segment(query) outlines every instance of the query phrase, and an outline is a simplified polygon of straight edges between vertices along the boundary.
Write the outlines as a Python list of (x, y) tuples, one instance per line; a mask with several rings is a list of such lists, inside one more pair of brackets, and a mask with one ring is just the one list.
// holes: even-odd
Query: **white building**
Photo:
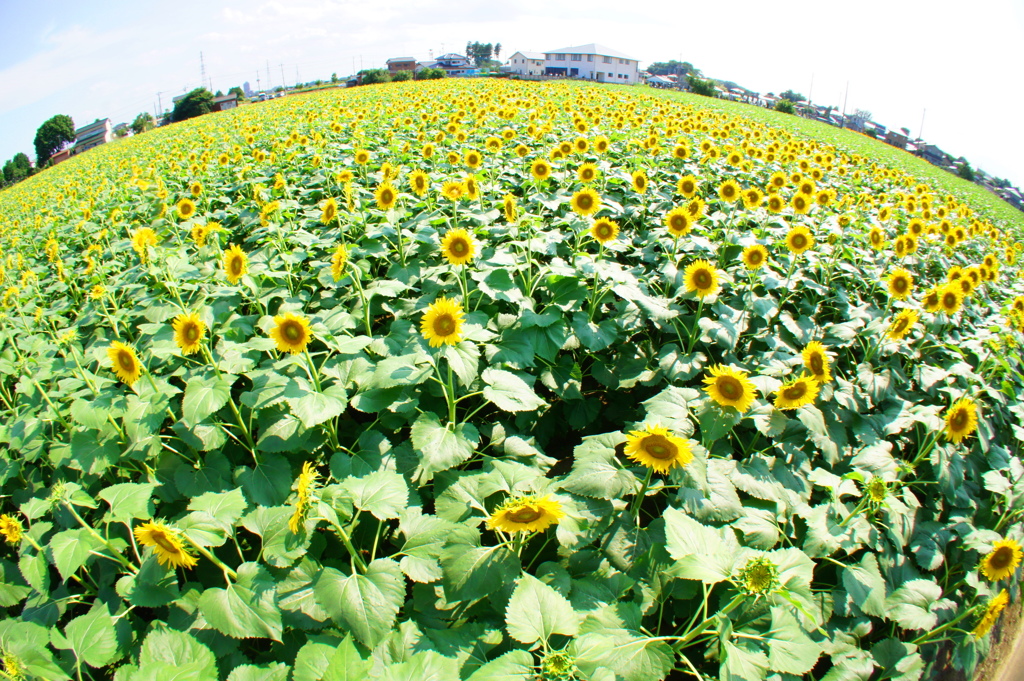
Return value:
[(113, 139), (111, 120), (107, 118), (105, 119), (97, 119), (95, 122), (79, 128), (75, 131), (76, 139), (72, 154), (76, 154), (109, 142)]
[(622, 84), (633, 84), (639, 81), (639, 62), (634, 58), (602, 45), (592, 43), (584, 45), (553, 50), (545, 52), (545, 75), (573, 77)]
[(512, 55), (509, 60), (510, 72), (526, 76), (536, 76), (543, 75), (545, 71), (545, 60), (546, 56), (544, 53), (530, 52), (523, 52), (519, 51)]

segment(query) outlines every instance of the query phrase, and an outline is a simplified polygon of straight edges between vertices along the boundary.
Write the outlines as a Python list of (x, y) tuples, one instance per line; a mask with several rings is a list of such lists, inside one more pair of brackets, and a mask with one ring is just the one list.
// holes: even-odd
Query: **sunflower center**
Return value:
[(824, 360), (820, 354), (815, 353), (811, 355), (809, 363), (811, 371), (816, 375), (823, 375), (825, 372)]
[(730, 376), (721, 376), (717, 378), (716, 386), (721, 394), (728, 400), (737, 400), (741, 398), (743, 394), (743, 388), (739, 381), (735, 378)]
[(675, 458), (678, 452), (677, 446), (662, 435), (656, 434), (646, 436), (642, 442), (642, 448), (651, 457), (661, 460), (667, 460)]
[(513, 522), (523, 524), (527, 524), (536, 521), (543, 515), (543, 511), (537, 507), (532, 505), (528, 505), (508, 512), (506, 517)]
[(686, 194), (693, 193), (695, 188), (692, 182), (684, 182), (682, 186), (683, 193)]
[(593, 170), (587, 169), (581, 172), (581, 177), (583, 180), (588, 181), (593, 179), (594, 175)]
[(464, 239), (456, 239), (451, 242), (449, 248), (451, 253), (456, 256), (460, 257), (465, 255), (468, 251), (468, 245)]
[(893, 281), (893, 286), (894, 290), (898, 293), (905, 293), (908, 287), (908, 283), (904, 278), (899, 278)]
[(951, 429), (957, 431), (965, 429), (969, 422), (969, 415), (967, 409), (961, 408), (958, 409), (952, 414), (949, 422)]
[(610, 226), (606, 223), (598, 223), (595, 228), (597, 234), (599, 238), (603, 239), (607, 239), (611, 238), (612, 234), (612, 230)]
[(753, 265), (759, 265), (762, 261), (763, 257), (760, 251), (755, 250), (748, 253), (748, 262)]
[(191, 341), (195, 341), (199, 336), (199, 332), (197, 326), (193, 325), (188, 325), (185, 329), (184, 335), (187, 340)]
[(989, 567), (999, 570), (1005, 569), (1012, 564), (1014, 553), (1011, 547), (1006, 546), (1002, 546), (995, 550), (988, 560)]
[(233, 276), (240, 276), (242, 272), (242, 263), (241, 259), (237, 257), (233, 257), (229, 262), (229, 270)]
[(728, 186), (723, 189), (723, 196), (726, 198), (732, 198), (735, 196), (735, 192), (734, 188)]
[(132, 372), (135, 368), (135, 363), (134, 359), (128, 351), (121, 351), (118, 356), (119, 365), (126, 371)]
[(807, 387), (803, 382), (799, 382), (791, 386), (784, 388), (782, 394), (786, 400), (800, 400), (807, 392)]
[(586, 194), (580, 195), (577, 200), (577, 204), (581, 209), (585, 210), (590, 209), (593, 205), (593, 200), (591, 196)]
[(174, 554), (178, 554), (180, 551), (179, 547), (174, 544), (168, 537), (166, 534), (161, 531), (154, 531), (150, 534), (152, 541), (165, 551)]
[(798, 234), (793, 236), (792, 240), (792, 244), (794, 248), (799, 249), (806, 247), (807, 242), (806, 238), (802, 234)]
[(699, 270), (694, 273), (693, 280), (697, 288), (702, 289), (710, 288), (712, 284), (712, 278), (709, 272), (705, 270)]
[(300, 324), (290, 321), (286, 321), (282, 326), (281, 334), (288, 340), (294, 342), (299, 341), (303, 335), (303, 330)]
[(894, 333), (902, 333), (906, 329), (908, 325), (908, 321), (905, 319), (901, 319), (896, 322), (893, 328)]
[(759, 565), (751, 567), (747, 572), (746, 577), (746, 585), (749, 590), (753, 592), (763, 592), (769, 588), (772, 582), (773, 577), (772, 572), (768, 566)]
[(454, 318), (449, 314), (445, 313), (438, 316), (433, 323), (433, 329), (435, 334), (439, 336), (448, 336), (453, 334), (456, 329), (456, 323)]
[(670, 224), (671, 228), (675, 231), (680, 232), (686, 230), (687, 224), (685, 217), (681, 215), (674, 215), (671, 219)]

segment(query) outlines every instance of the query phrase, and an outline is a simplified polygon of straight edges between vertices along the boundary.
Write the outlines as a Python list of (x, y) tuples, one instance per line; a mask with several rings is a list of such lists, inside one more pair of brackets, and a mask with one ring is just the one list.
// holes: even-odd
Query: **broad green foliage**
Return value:
[(151, 680), (301, 681), (462, 679), (467, 681), (724, 679), (913, 680), (976, 667), (1007, 598), (1018, 599), (1024, 468), (1017, 450), (1024, 434), (1020, 223), (998, 222), (970, 202), (861, 154), (767, 125), (784, 117), (630, 88), (452, 80), (320, 92), (213, 114), (92, 150), (0, 193), (0, 670), (9, 678)]

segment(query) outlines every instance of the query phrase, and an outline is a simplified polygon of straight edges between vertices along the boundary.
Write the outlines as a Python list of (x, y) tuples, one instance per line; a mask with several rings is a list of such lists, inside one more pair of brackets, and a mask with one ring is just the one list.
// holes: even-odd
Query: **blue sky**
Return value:
[(379, 67), (391, 56), (427, 57), (446, 51), (463, 51), (467, 41), (501, 42), (505, 57), (517, 50), (543, 50), (597, 41), (647, 63), (672, 59), (688, 60), (713, 77), (727, 79), (762, 92), (796, 89), (820, 103), (869, 110), (879, 122), (893, 128), (907, 126), (915, 137), (922, 129), (926, 139), (996, 175), (1024, 185), (1024, 136), (1016, 126), (1024, 106), (1019, 70), (1024, 64), (1024, 0), (978, 0), (968, 4), (943, 0), (866, 0), (856, 3), (815, 0), (734, 0), (729, 3), (590, 0), (587, 4), (555, 4), (542, 0), (487, 1), (385, 0), (178, 0), (171, 2), (0, 0), (0, 163), (21, 150), (34, 157), (32, 142), (37, 127), (53, 114), (69, 114), (79, 126), (100, 117), (128, 123), (138, 114), (200, 84), (200, 51), (215, 90), (247, 82), (276, 85), (346, 74), (362, 68)]

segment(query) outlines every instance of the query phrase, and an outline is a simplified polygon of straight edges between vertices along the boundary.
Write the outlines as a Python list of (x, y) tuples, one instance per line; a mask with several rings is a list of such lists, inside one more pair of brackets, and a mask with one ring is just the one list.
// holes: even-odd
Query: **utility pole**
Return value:
[(259, 71), (257, 71), (257, 77), (256, 75), (257, 85), (257, 92), (262, 92), (261, 84), (260, 78)]
[(926, 108), (924, 108), (922, 114), (922, 118), (919, 130), (919, 134), (918, 139), (923, 140), (923, 127), (925, 118)]
[(162, 100), (161, 96), (162, 92), (158, 92), (157, 94), (158, 98), (158, 105), (159, 111), (158, 118), (163, 116), (162, 115), (163, 113)]
[(285, 80), (283, 68), (283, 63), (279, 63), (279, 66), (281, 71), (281, 75), (282, 87), (285, 87)]
[(812, 95), (813, 97), (813, 90), (814, 74), (812, 73), (810, 86), (808, 98), (808, 105), (813, 106), (812, 102), (813, 102)]
[(202, 51), (200, 52), (201, 70), (201, 86), (205, 88), (207, 84), (206, 81), (206, 74), (204, 60)]
[(296, 82), (296, 88), (298, 88), (300, 81), (299, 70), (297, 66), (296, 67), (296, 79), (295, 84)]
[(268, 90), (272, 90), (272, 84), (270, 74), (269, 60), (267, 60), (266, 63), (267, 76), (268, 84)]

